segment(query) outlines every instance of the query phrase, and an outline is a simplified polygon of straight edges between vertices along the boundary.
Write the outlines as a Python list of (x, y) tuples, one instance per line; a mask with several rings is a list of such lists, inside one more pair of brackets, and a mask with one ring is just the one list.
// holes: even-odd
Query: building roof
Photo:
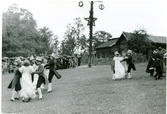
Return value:
[[(165, 44), (166, 42), (167, 37), (161, 36), (159, 36), (149, 35), (148, 38), (151, 42), (157, 43), (161, 43)], [(130, 40), (132, 33), (127, 32), (123, 32), (122, 35), (125, 35), (123, 36), (127, 39), (125, 40)]]
[(113, 46), (117, 41), (119, 38), (112, 38), (112, 39), (106, 42), (101, 44), (102, 45), (97, 46), (96, 49), (100, 48), (104, 48)]
[(155, 43), (164, 43), (162, 44), (166, 43), (166, 41), (167, 37), (159, 36), (148, 35), (150, 36), (148, 37), (149, 39), (150, 40)]

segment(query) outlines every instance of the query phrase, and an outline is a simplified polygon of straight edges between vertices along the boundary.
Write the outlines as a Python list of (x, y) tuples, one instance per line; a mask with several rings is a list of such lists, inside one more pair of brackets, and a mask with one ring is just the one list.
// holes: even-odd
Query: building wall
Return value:
[(114, 45), (114, 46), (106, 48), (101, 48), (96, 50), (97, 56), (97, 58), (110, 58), (114, 56), (114, 52), (117, 51), (118, 51), (118, 46)]

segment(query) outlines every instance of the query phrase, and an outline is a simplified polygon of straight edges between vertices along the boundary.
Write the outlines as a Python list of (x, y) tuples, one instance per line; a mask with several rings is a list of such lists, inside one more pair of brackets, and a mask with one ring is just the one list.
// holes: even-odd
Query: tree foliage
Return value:
[(45, 27), (38, 30), (37, 27), (36, 21), (33, 18), (33, 14), (26, 9), (19, 8), (16, 4), (14, 4), (8, 8), (6, 12), (5, 10), (3, 13), (2, 24), (2, 56), (7, 56), (11, 57), (18, 56), (29, 56), (33, 54), (36, 54), (45, 53), (49, 51), (50, 40), (53, 36), (52, 30), (51, 32), (49, 29), (50, 28)]
[(148, 38), (149, 35), (148, 35), (146, 30), (142, 29), (138, 29), (140, 30), (135, 30), (132, 34), (130, 40), (128, 42), (128, 48), (138, 53), (141, 53), (146, 54), (147, 50), (150, 48), (152, 48), (152, 46)]
[(74, 22), (73, 24), (68, 24), (66, 28), (67, 28), (65, 33), (64, 35), (64, 39), (61, 44), (61, 50), (60, 48), (61, 54), (72, 55), (74, 54), (75, 50), (79, 48), (84, 49), (86, 46), (86, 36), (81, 33), (85, 30), (84, 24), (83, 26), (82, 22), (80, 18), (76, 18), (75, 17)]
[(103, 31), (96, 31), (93, 36), (93, 39), (94, 47), (96, 47), (101, 44), (108, 41), (108, 40), (112, 38), (112, 35), (110, 33)]

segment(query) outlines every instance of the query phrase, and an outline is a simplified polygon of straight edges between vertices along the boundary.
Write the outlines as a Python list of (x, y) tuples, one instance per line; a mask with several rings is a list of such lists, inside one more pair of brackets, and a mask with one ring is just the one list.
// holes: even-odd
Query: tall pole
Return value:
[[(91, 67), (92, 63), (92, 46), (93, 32), (93, 26), (95, 26), (95, 22), (97, 19), (98, 18), (94, 18), (93, 15), (93, 8), (94, 2), (102, 2), (100, 1), (91, 1), (90, 4), (90, 14), (89, 18), (85, 18), (86, 21), (88, 21), (89, 31), (90, 29), (89, 34), (89, 48), (88, 63), (88, 67)], [(103, 10), (104, 9), (104, 5), (102, 4), (100, 4), (99, 7), (99, 9)], [(79, 3), (80, 8), (81, 7), (83, 6), (83, 2), (81, 0)]]
[(93, 1), (91, 1), (90, 13), (89, 20), (90, 21), (89, 24), (90, 31), (89, 32), (89, 56), (88, 67), (91, 67), (92, 61), (92, 40), (93, 34), (92, 36), (93, 32)]

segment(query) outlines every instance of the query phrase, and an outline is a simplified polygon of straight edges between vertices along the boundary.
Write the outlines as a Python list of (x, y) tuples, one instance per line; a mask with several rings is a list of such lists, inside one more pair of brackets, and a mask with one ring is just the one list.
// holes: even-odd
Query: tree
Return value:
[(44, 27), (40, 29), (39, 28), (40, 39), (39, 40), (39, 44), (42, 45), (42, 49), (41, 50), (42, 52), (40, 53), (48, 54), (49, 51), (49, 54), (52, 53), (53, 49), (51, 49), (52, 45), (51, 47), (53, 39), (53, 37), (54, 35), (52, 31), (51, 30), (50, 31), (48, 27)]
[(93, 38), (94, 48), (103, 43), (108, 41), (108, 40), (112, 38), (112, 35), (110, 33), (103, 31), (96, 31), (93, 36)]
[(129, 41), (128, 42), (128, 48), (138, 53), (141, 53), (146, 54), (147, 50), (150, 48), (152, 48), (152, 46), (148, 38), (149, 35), (148, 35), (146, 30), (142, 29), (138, 29), (140, 30), (135, 30), (132, 34)]
[(54, 39), (54, 37), (53, 32), (48, 29), (50, 28), (44, 27), (38, 30), (37, 27), (36, 21), (33, 18), (33, 14), (27, 10), (25, 9), (20, 8), (15, 4), (14, 4), (8, 8), (6, 12), (5, 10), (3, 13), (2, 25), (2, 56), (7, 56), (11, 57), (18, 56), (30, 56), (34, 54), (48, 53), (52, 53), (53, 50), (51, 45), (52, 43), (52, 39)]
[(70, 25), (72, 24), (68, 24), (67, 26), (67, 30), (64, 35), (64, 39), (61, 44), (61, 54), (72, 55), (73, 55), (74, 51), (75, 48), (77, 44), (76, 39), (76, 33), (75, 28)]
[(25, 9), (20, 8), (19, 9), (17, 5), (13, 4), (14, 5), (10, 6), (6, 12), (3, 12), (3, 17), (2, 22), (3, 27), (2, 28), (2, 45), (3, 53), (2, 51), (3, 56), (17, 56), (21, 54), (26, 55), (28, 55), (32, 53), (32, 51), (28, 51), (27, 49), (29, 45), (30, 47), (32, 43), (31, 40), (34, 36), (34, 33), (36, 33), (36, 21), (34, 20), (32, 15), (29, 11)]
[(83, 26), (82, 22), (80, 18), (75, 18), (74, 20), (75, 22), (71, 24), (69, 24), (67, 25), (67, 29), (64, 35), (64, 40), (62, 41), (60, 51), (61, 49), (61, 54), (73, 55), (76, 50), (82, 48), (82, 49), (86, 47), (86, 39), (85, 35), (82, 34), (82, 33), (85, 29), (84, 24)]

